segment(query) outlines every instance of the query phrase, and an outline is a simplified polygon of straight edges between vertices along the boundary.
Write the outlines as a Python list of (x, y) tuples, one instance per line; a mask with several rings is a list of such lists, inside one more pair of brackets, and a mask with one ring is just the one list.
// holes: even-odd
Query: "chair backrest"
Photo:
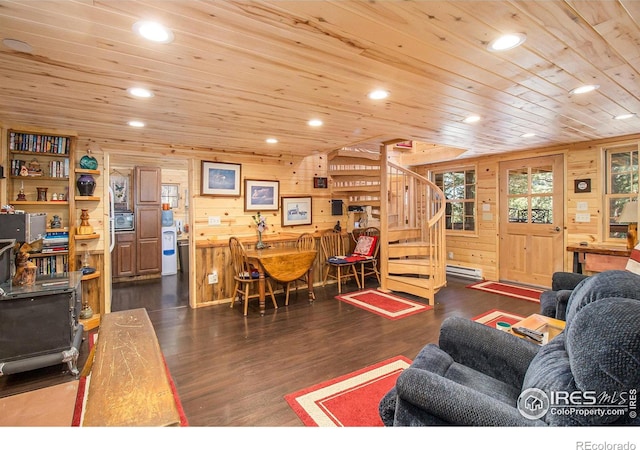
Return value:
[(342, 233), (336, 232), (331, 229), (322, 232), (321, 237), (321, 245), (323, 253), (323, 257), (325, 260), (333, 256), (338, 256), (345, 255), (346, 252), (345, 237)]
[[(352, 236), (356, 243), (356, 248), (353, 253), (368, 253), (364, 256), (372, 256), (373, 258), (377, 258), (379, 250), (380, 230), (376, 227), (369, 227), (362, 229), (357, 229), (352, 232)], [(367, 252), (363, 252), (359, 251), (360, 237), (365, 236), (374, 237), (373, 244), (373, 248), (371, 249), (368, 248), (367, 242), (362, 243), (364, 247), (367, 247)]]
[(237, 237), (230, 237), (229, 240), (230, 255), (234, 273), (234, 275), (243, 278), (247, 276), (250, 272), (250, 266), (247, 260), (244, 247)]
[(300, 250), (315, 250), (316, 245), (315, 242), (315, 238), (313, 234), (308, 232), (300, 235), (296, 242), (296, 248)]

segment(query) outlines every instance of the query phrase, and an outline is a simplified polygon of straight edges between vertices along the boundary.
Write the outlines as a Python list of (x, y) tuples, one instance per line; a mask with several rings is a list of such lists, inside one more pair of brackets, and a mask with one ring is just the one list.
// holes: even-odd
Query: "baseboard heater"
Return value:
[(446, 273), (449, 275), (459, 276), (462, 277), (476, 279), (482, 279), (482, 269), (470, 268), (461, 266), (453, 265), (446, 265)]

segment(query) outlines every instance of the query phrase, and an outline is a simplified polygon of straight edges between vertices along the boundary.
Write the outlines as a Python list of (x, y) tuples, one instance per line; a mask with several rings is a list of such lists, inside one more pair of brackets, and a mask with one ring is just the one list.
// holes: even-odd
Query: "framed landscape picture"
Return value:
[(308, 196), (309, 197), (282, 197), (282, 209), (281, 213), (282, 221), (282, 226), (309, 225), (312, 223), (312, 197)]
[(279, 206), (279, 181), (268, 181), (245, 179), (245, 187), (244, 191), (245, 199), (245, 211), (253, 211), (278, 210)]
[(240, 181), (241, 177), (241, 165), (232, 163), (221, 163), (206, 161), (202, 161), (201, 180), (201, 195), (218, 196), (237, 197), (241, 195), (241, 185)]

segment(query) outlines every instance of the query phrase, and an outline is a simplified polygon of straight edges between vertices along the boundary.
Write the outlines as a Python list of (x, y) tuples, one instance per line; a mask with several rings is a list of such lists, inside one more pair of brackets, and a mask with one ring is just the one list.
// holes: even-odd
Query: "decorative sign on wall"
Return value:
[(591, 179), (576, 179), (574, 182), (574, 187), (575, 193), (586, 193), (591, 192)]
[(314, 177), (314, 188), (320, 188), (324, 189), (328, 188), (328, 179), (325, 177)]

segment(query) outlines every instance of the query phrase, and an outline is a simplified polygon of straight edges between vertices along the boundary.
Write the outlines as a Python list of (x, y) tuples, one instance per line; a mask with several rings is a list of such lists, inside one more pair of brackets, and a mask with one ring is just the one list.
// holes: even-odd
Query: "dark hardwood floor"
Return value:
[[(191, 426), (303, 426), (301, 422), (284, 400), (284, 395), (397, 355), (413, 358), (426, 343), (437, 342), (440, 323), (447, 317), (456, 315), (471, 318), (492, 309), (500, 309), (525, 316), (539, 311), (539, 304), (465, 288), (470, 280), (450, 278), (447, 286), (437, 294), (435, 309), (398, 320), (390, 320), (336, 300), (337, 285), (316, 288), (316, 301), (309, 305), (306, 289), (292, 292), (289, 306), (276, 309), (268, 302), (265, 317), (259, 315), (257, 299), (250, 304), (248, 317), (244, 317), (239, 302), (232, 310), (228, 304), (194, 309), (188, 307), (183, 287), (184, 276), (163, 277), (161, 282), (145, 282), (128, 285), (114, 285), (113, 311), (143, 307), (147, 309)], [(64, 365), (0, 377), (0, 397), (67, 381), (71, 376)], [(84, 364), (88, 354), (86, 340), (81, 348), (80, 365)], [(277, 295), (278, 305), (284, 305), (284, 294)], [(346, 285), (344, 291), (356, 290), (355, 285)], [(376, 287), (375, 280), (371, 280), (368, 287)]]

